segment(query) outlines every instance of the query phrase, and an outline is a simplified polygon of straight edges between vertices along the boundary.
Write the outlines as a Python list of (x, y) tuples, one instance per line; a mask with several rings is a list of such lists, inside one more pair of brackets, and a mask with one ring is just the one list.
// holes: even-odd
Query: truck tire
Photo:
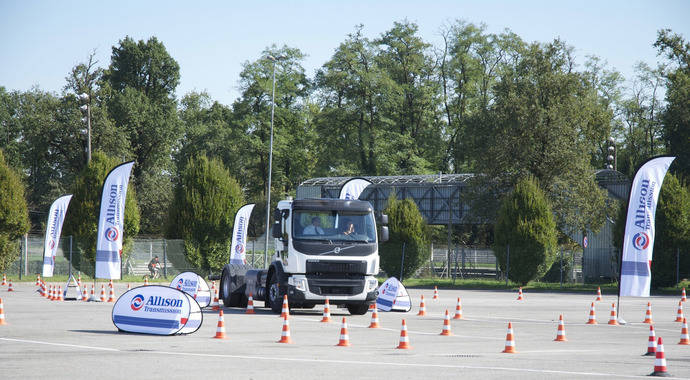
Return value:
[(266, 301), (267, 306), (276, 314), (280, 314), (282, 310), (282, 303), (283, 295), (279, 286), (278, 280), (276, 275), (274, 272), (268, 282), (267, 288)]
[(360, 304), (348, 304), (347, 307), (348, 311), (353, 315), (363, 315), (367, 313), (369, 307), (367, 303), (362, 303)]
[(244, 276), (243, 276), (245, 269), (227, 264), (223, 269), (221, 277), (220, 290), (220, 297), (225, 307), (241, 307), (246, 306), (246, 300), (244, 296)]

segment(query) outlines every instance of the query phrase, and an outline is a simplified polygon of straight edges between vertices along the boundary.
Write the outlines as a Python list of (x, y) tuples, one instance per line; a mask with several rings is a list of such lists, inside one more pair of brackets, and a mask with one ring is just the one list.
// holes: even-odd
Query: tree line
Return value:
[[(389, 175), (447, 173), (478, 173), (470, 197), (478, 204), (476, 218), (494, 223), (501, 195), (526, 176), (532, 176), (548, 197), (558, 228), (597, 229), (614, 210), (594, 181), (594, 170), (606, 167), (607, 138), (615, 138), (617, 169), (630, 177), (638, 165), (651, 156), (665, 153), (679, 156), (671, 170), (684, 179), (690, 170), (689, 43), (668, 29), (659, 31), (654, 45), (666, 61), (657, 68), (639, 62), (627, 88), (623, 76), (597, 57), (587, 57), (584, 66), (577, 66), (573, 47), (558, 39), (548, 42), (527, 42), (511, 31), (489, 33), (485, 25), (459, 21), (441, 27), (442, 44), (437, 47), (421, 38), (416, 24), (401, 20), (375, 38), (368, 38), (360, 24), (335, 48), (333, 55), (310, 77), (301, 66), (307, 52), (287, 46), (271, 46), (243, 65), (239, 80), (240, 97), (230, 105), (220, 104), (204, 92), (190, 92), (178, 98), (175, 93), (180, 81), (180, 66), (156, 37), (137, 41), (127, 36), (112, 47), (111, 61), (104, 67), (94, 60), (95, 53), (67, 73), (63, 90), (58, 95), (36, 87), (26, 91), (9, 91), (0, 86), (0, 146), (9, 165), (17, 170), (26, 186), (26, 197), (33, 227), (39, 233), (51, 202), (62, 194), (74, 192), (78, 176), (86, 169), (86, 139), (78, 94), (89, 94), (93, 149), (116, 161), (134, 160), (133, 187), (141, 217), (139, 233), (156, 236), (175, 229), (168, 226), (175, 185), (184, 180), (184, 169), (193, 158), (203, 155), (221, 163), (240, 186), (244, 200), (256, 203), (255, 215), (264, 214), (267, 184), (273, 64), (266, 56), (283, 57), (276, 62), (275, 115), (272, 192), (277, 195), (293, 194), (298, 184), (307, 178), (324, 176)], [(262, 221), (255, 220), (249, 234), (262, 234)]]

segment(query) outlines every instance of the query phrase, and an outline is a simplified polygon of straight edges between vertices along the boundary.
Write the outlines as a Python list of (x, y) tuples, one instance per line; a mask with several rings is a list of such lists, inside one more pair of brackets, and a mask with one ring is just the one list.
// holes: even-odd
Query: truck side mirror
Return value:
[(389, 230), (387, 226), (382, 226), (381, 229), (381, 235), (379, 241), (380, 243), (387, 242), (389, 239)]
[(282, 230), (281, 221), (280, 219), (275, 221), (272, 227), (272, 237), (275, 238), (282, 238)]
[(386, 214), (381, 214), (381, 224), (385, 226), (386, 225), (388, 224), (388, 215)]

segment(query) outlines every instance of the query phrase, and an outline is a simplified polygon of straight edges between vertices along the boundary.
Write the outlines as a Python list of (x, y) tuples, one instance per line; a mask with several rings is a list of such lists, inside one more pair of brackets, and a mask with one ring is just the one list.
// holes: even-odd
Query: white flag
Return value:
[(44, 244), (44, 257), (42, 273), (42, 277), (52, 277), (54, 271), (56, 251), (58, 247), (65, 215), (72, 195), (65, 195), (54, 201), (50, 208), (46, 229)]
[(620, 286), (620, 296), (628, 296), (649, 297), (651, 281), (651, 270), (655, 233), (655, 214), (661, 186), (667, 171), (675, 157), (658, 157), (648, 161), (640, 167), (633, 180), (630, 193), (623, 245)]
[(340, 192), (339, 199), (357, 200), (362, 192), (371, 182), (365, 179), (361, 178), (353, 178), (345, 183), (342, 187)]
[(247, 204), (239, 209), (236, 214), (234, 223), (232, 239), (230, 264), (246, 264), (246, 253), (247, 231), (248, 224), (251, 213), (254, 207), (254, 204)]
[(134, 162), (130, 161), (113, 168), (104, 181), (102, 195), (97, 237), (97, 243), (95, 273), (96, 278), (111, 279), (120, 278), (121, 270), (121, 257), (123, 241), (125, 203), (130, 173)]

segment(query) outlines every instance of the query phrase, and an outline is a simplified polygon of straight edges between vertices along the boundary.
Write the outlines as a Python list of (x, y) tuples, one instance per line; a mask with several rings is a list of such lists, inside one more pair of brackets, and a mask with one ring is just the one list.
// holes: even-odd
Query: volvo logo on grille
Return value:
[(339, 254), (341, 250), (341, 248), (339, 247), (335, 247), (333, 251), (335, 254)]

